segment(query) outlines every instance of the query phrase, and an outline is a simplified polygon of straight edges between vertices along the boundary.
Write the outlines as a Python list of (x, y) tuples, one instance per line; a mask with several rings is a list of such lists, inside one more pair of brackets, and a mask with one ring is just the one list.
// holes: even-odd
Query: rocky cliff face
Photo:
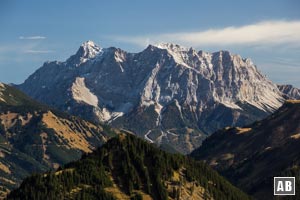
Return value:
[(278, 89), (283, 93), (285, 98), (287, 99), (296, 100), (300, 100), (300, 89), (296, 88), (291, 85), (277, 85)]
[(209, 134), (224, 126), (244, 125), (266, 116), (281, 106), (283, 101), (282, 95), (277, 86), (260, 73), (250, 59), (244, 59), (227, 51), (222, 51), (214, 53), (208, 53), (190, 48), (186, 48), (173, 44), (150, 45), (143, 51), (139, 53), (129, 53), (114, 47), (103, 49), (89, 41), (81, 45), (77, 53), (64, 62), (47, 62), (18, 87), (35, 99), (90, 120), (109, 123), (116, 127), (128, 129), (151, 142), (172, 144), (176, 149), (186, 153), (200, 145), (202, 140)]

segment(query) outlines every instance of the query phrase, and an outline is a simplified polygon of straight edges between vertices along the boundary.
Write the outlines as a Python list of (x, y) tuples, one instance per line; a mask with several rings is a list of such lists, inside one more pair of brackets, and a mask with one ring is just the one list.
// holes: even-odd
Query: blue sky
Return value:
[(150, 1), (142, 0), (121, 1), (113, 0), (109, 1), (83, 0), (64, 1), (60, 0), (43, 1), (31, 0), (24, 1), (10, 0), (0, 0), (0, 81), (7, 83), (21, 83), (46, 61), (58, 60), (63, 61), (76, 52), (82, 42), (92, 40), (102, 47), (115, 46), (131, 52), (137, 52), (143, 50), (149, 43), (172, 42), (188, 47), (192, 46), (198, 50), (213, 52), (220, 50), (228, 50), (243, 57), (250, 57), (260, 70), (276, 83), (290, 83), (300, 88), (300, 1), (294, 0), (276, 0), (230, 1), (214, 0), (210, 1), (188, 0), (184, 1), (178, 0), (154, 0)]

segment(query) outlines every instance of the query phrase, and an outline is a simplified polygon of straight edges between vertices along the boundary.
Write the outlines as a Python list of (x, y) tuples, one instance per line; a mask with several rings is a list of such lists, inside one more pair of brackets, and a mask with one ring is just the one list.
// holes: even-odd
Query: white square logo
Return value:
[(274, 195), (295, 195), (295, 177), (274, 177)]

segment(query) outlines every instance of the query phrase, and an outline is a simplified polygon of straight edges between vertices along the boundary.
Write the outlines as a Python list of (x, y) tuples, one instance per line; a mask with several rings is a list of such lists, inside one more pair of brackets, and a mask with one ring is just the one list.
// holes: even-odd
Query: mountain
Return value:
[(73, 116), (66, 114), (43, 105), (33, 100), (15, 88), (4, 84), (0, 83), (0, 200), (10, 190), (15, 188), (20, 184), (21, 180), (33, 173), (45, 171), (51, 169), (56, 169), (58, 166), (80, 158), (83, 153), (91, 152), (104, 143), (109, 137), (109, 130), (105, 127), (100, 126)]
[(281, 106), (283, 102), (282, 94), (274, 84), (258, 71), (256, 67), (250, 59), (244, 59), (227, 51), (221, 51), (213, 53), (208, 53), (190, 48), (186, 48), (173, 44), (150, 45), (140, 53), (129, 53), (118, 48), (102, 48), (89, 41), (82, 44), (76, 54), (72, 56), (64, 62), (47, 62), (35, 72), (22, 84), (17, 87), (33, 98), (44, 103), (91, 121), (108, 123), (114, 127), (128, 129), (151, 142), (162, 144), (166, 143), (172, 146), (178, 151), (187, 153), (199, 146), (206, 136), (221, 128), (228, 126), (241, 126), (263, 118), (270, 114)]
[(297, 199), (300, 199), (300, 107), (300, 100), (289, 100), (280, 109), (262, 121), (258, 121), (249, 126), (243, 127), (228, 127), (213, 134), (203, 142), (201, 147), (192, 152), (191, 156), (199, 160), (204, 160), (214, 168), (234, 183), (245, 191), (259, 199), (273, 199), (273, 176), (295, 176), (297, 185)]
[(128, 135), (122, 134), (110, 140), (100, 148), (92, 153), (85, 155), (79, 160), (68, 164), (54, 172), (34, 175), (24, 180), (20, 187), (9, 194), (8, 199), (97, 199), (109, 200), (116, 199), (153, 199), (157, 200), (178, 199), (229, 199), (246, 200), (251, 198), (233, 186), (216, 172), (202, 162), (197, 162), (182, 155), (178, 154), (170, 154), (156, 148), (156, 147), (133, 135)]
[(278, 89), (284, 94), (286, 99), (289, 99), (300, 100), (300, 89), (296, 88), (291, 85), (277, 85)]

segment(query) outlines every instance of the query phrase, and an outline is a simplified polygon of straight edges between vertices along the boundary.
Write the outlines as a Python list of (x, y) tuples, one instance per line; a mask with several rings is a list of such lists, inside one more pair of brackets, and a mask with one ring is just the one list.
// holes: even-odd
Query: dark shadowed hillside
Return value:
[(260, 199), (268, 199), (273, 197), (273, 176), (295, 175), (298, 184), (296, 190), (298, 192), (297, 196), (298, 200), (300, 197), (299, 193), (300, 189), (299, 185), (300, 181), (299, 175), (300, 157), (300, 101), (294, 100), (289, 100), (280, 109), (270, 116), (262, 121), (258, 121), (249, 126), (241, 128), (237, 127), (233, 128), (226, 128), (215, 133), (205, 141), (201, 147), (192, 152), (191, 156), (199, 160), (203, 160), (221, 173), (235, 184), (256, 197)]

